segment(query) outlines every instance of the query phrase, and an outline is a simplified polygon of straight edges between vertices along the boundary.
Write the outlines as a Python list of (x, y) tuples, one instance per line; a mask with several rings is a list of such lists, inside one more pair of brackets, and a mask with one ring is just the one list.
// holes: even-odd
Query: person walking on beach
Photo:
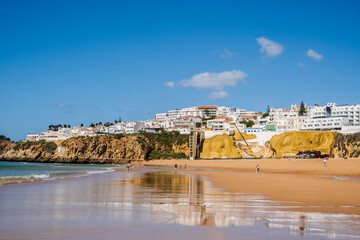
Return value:
[(327, 160), (325, 158), (323, 161), (324, 167), (326, 167)]
[(175, 163), (174, 167), (177, 168), (177, 163)]
[(260, 165), (258, 165), (260, 164), (256, 165), (256, 173), (259, 173), (260, 169)]

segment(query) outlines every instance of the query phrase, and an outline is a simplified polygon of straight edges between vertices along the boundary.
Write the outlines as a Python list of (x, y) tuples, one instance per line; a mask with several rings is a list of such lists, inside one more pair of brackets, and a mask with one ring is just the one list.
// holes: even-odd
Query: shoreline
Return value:
[[(340, 213), (360, 215), (360, 181), (350, 177), (358, 177), (360, 159), (330, 159), (327, 163), (327, 168), (323, 166), (322, 159), (310, 159), (302, 160), (298, 159), (289, 161), (284, 159), (238, 160), (230, 160), (156, 160), (145, 162), (137, 162), (133, 163), (134, 168), (133, 171), (138, 171), (137, 167), (142, 168), (144, 163), (149, 167), (159, 167), (166, 171), (171, 171), (175, 169), (173, 164), (177, 163), (178, 167), (176, 171), (192, 174), (205, 177), (217, 187), (233, 193), (245, 193), (256, 194), (264, 196), (271, 200), (277, 201), (290, 210), (309, 212)], [(48, 180), (61, 180), (61, 178), (51, 179), (26, 180), (7, 184), (40, 182)], [(261, 169), (259, 174), (255, 174), (255, 166), (260, 163)], [(93, 174), (81, 174), (65, 177), (66, 178), (80, 176), (95, 175)], [(336, 176), (344, 176), (349, 178), (339, 179), (333, 178)], [(344, 167), (339, 169), (338, 164), (346, 163)], [(114, 171), (125, 171), (125, 169), (114, 169)], [(306, 165), (308, 171), (303, 171)], [(184, 170), (184, 164), (188, 166)], [(2, 186), (6, 184), (0, 184)]]
[[(263, 159), (261, 160), (180, 160), (173, 161), (157, 160), (146, 163), (149, 166), (163, 166), (167, 164), (172, 166), (176, 162), (178, 166), (178, 170), (183, 170), (187, 172), (206, 177), (213, 183), (215, 187), (222, 188), (229, 192), (259, 194), (264, 196), (272, 200), (278, 201), (290, 209), (296, 208), (297, 211), (352, 214), (360, 215), (360, 181), (351, 179), (341, 180), (333, 178), (333, 176), (359, 177), (360, 165), (360, 159), (329, 159), (325, 168), (321, 159), (308, 159), (302, 160), (298, 159), (289, 161), (284, 159), (279, 160), (275, 159)], [(255, 174), (255, 165), (260, 164), (261, 169), (259, 174)], [(186, 171), (183, 167), (185, 163), (187, 167)], [(339, 167), (342, 163), (346, 165), (342, 167)], [(208, 171), (201, 171), (203, 169)]]

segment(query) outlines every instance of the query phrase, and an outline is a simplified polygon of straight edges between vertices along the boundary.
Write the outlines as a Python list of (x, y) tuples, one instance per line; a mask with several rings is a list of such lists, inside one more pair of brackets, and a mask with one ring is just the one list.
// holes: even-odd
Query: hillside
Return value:
[(11, 149), (15, 146), (15, 143), (13, 142), (8, 138), (3, 135), (0, 135), (0, 155), (5, 152)]
[(15, 146), (4, 153), (1, 158), (6, 160), (27, 161), (51, 162), (86, 163), (122, 163), (129, 160), (167, 159), (178, 158), (186, 158), (189, 150), (188, 145), (188, 135), (181, 135), (176, 132), (168, 133), (154, 134), (146, 133), (123, 136), (122, 134), (109, 136), (81, 137), (69, 138), (58, 145), (53, 142), (38, 141), (32, 142), (18, 142)]

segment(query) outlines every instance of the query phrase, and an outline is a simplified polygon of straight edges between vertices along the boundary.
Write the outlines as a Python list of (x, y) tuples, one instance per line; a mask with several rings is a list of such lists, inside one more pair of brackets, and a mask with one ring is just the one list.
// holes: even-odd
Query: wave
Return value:
[(50, 175), (48, 174), (31, 174), (31, 175), (13, 176), (0, 176), (0, 181), (13, 181), (30, 180), (37, 180), (50, 178)]
[(111, 168), (107, 168), (107, 169), (100, 170), (96, 170), (86, 171), (87, 174), (94, 174), (103, 173), (110, 172), (114, 172), (115, 170)]

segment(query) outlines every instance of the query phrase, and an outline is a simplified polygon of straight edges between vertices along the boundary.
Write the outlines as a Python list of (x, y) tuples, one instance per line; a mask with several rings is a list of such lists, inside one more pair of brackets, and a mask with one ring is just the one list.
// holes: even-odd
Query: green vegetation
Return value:
[(215, 116), (211, 116), (207, 118), (202, 118), (202, 121), (206, 121), (215, 119), (217, 117)]
[(16, 150), (25, 150), (31, 147), (32, 146), (40, 144), (44, 144), (45, 142), (45, 140), (41, 140), (37, 141), (21, 141), (17, 142), (13, 149)]
[(33, 146), (39, 146), (39, 148), (42, 147), (47, 152), (49, 152), (54, 153), (57, 148), (57, 144), (53, 142), (47, 142), (44, 140), (40, 140), (38, 141), (21, 141), (17, 142), (15, 146), (12, 148), (15, 150), (26, 150)]
[(265, 118), (269, 116), (269, 113), (267, 112), (263, 114), (261, 118)]
[(51, 152), (51, 153), (55, 152), (55, 151), (57, 148), (58, 147), (56, 143), (52, 142), (46, 142), (45, 145), (45, 149), (47, 152)]
[(200, 122), (196, 122), (196, 128), (200, 128), (202, 125), (202, 123)]
[(0, 154), (2, 154), (4, 150), (7, 150), (5, 149), (9, 148), (10, 145), (14, 143), (10, 140), (10, 139), (3, 135), (0, 135)]
[(10, 138), (5, 137), (7, 136), (1, 135), (0, 136), (0, 140), (12, 141), (10, 139)]
[(255, 124), (254, 121), (250, 120), (250, 121), (243, 120), (245, 121), (240, 121), (241, 124), (245, 124), (247, 126), (245, 127), (249, 127), (248, 128), (253, 126)]
[(177, 131), (169, 132), (164, 131), (160, 133), (151, 133), (143, 132), (131, 134), (129, 135), (136, 136), (143, 136), (148, 139), (151, 144), (153, 145), (157, 145), (162, 149), (169, 151), (171, 151), (173, 145), (182, 145), (188, 143), (189, 138), (189, 134), (181, 134)]
[(306, 108), (304, 103), (302, 100), (300, 107), (298, 115), (301, 116), (305, 115), (306, 111)]
[(126, 136), (124, 134), (120, 133), (121, 134), (117, 134), (111, 135), (116, 139), (120, 139)]
[(151, 151), (147, 158), (148, 160), (163, 159), (184, 159), (189, 157), (185, 154), (181, 152), (179, 153), (172, 153), (165, 151), (158, 150), (155, 150)]

